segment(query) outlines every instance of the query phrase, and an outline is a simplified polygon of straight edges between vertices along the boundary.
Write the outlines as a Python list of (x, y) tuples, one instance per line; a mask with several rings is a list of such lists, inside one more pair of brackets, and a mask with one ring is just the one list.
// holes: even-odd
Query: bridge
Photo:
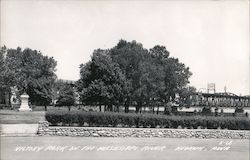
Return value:
[(250, 96), (239, 96), (235, 94), (227, 92), (221, 93), (206, 93), (196, 92), (196, 93), (190, 96), (190, 105), (193, 106), (203, 106), (222, 107), (250, 107)]

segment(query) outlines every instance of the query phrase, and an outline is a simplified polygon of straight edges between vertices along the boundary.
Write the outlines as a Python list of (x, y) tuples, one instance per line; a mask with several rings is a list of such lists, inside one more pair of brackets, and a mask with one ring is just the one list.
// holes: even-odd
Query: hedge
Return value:
[(202, 116), (172, 116), (148, 114), (140, 114), (124, 113), (104, 112), (106, 113), (98, 112), (72, 111), (48, 111), (45, 116), (47, 120), (51, 125), (56, 126), (82, 126), (111, 127), (147, 127), (154, 128), (158, 127), (163, 128), (193, 128), (195, 129), (199, 127), (202, 128), (215, 129), (219, 128), (223, 129), (238, 130), (250, 130), (250, 119), (246, 117), (224, 117)]

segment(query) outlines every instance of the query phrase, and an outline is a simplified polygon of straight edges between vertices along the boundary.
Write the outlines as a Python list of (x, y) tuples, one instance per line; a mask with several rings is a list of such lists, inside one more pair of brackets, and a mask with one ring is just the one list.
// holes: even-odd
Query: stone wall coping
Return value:
[(105, 130), (109, 129), (108, 130), (112, 129), (117, 130), (123, 129), (121, 130), (165, 130), (182, 131), (217, 131), (221, 132), (222, 130), (222, 132), (226, 131), (225, 132), (229, 131), (238, 132), (246, 132), (250, 133), (250, 130), (236, 130), (220, 129), (183, 129), (167, 128), (139, 128), (123, 127), (85, 127), (69, 126), (49, 126), (49, 128), (61, 128), (70, 129), (75, 128), (84, 129), (103, 130), (103, 129)]

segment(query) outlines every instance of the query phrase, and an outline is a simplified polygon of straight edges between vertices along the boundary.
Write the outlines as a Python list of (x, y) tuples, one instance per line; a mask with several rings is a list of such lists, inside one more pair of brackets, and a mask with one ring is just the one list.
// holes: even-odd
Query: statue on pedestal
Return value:
[(20, 96), (21, 100), (21, 104), (19, 110), (20, 111), (32, 111), (32, 110), (29, 106), (28, 102), (29, 96), (27, 93), (24, 93)]

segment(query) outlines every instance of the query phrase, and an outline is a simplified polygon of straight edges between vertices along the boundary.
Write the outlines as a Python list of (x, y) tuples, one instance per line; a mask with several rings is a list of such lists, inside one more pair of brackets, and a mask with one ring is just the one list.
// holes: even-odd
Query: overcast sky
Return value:
[(79, 79), (79, 65), (90, 60), (91, 55), (94, 49), (101, 48), (110, 48), (116, 45), (121, 38), (130, 41), (135, 40), (142, 43), (145, 48), (151, 48), (155, 45), (165, 45), (171, 56), (179, 58), (179, 60), (189, 66), (193, 74), (190, 80), (191, 84), (198, 89), (207, 87), (207, 83), (216, 83), (216, 91), (221, 92), (227, 87), (227, 91), (244, 95), (249, 94), (249, 5), (248, 0), (210, 1), (203, 0), (199, 1), (192, 0), (178, 1), (153, 1), (148, 0), (134, 1), (129, 0), (111, 1), (83, 1), (77, 0), (73, 1), (65, 0), (1, 0), (1, 45), (5, 44), (9, 48), (16, 48), (17, 46), (39, 50), (45, 55), (52, 56), (58, 61), (57, 72), (58, 78), (73, 80)]

